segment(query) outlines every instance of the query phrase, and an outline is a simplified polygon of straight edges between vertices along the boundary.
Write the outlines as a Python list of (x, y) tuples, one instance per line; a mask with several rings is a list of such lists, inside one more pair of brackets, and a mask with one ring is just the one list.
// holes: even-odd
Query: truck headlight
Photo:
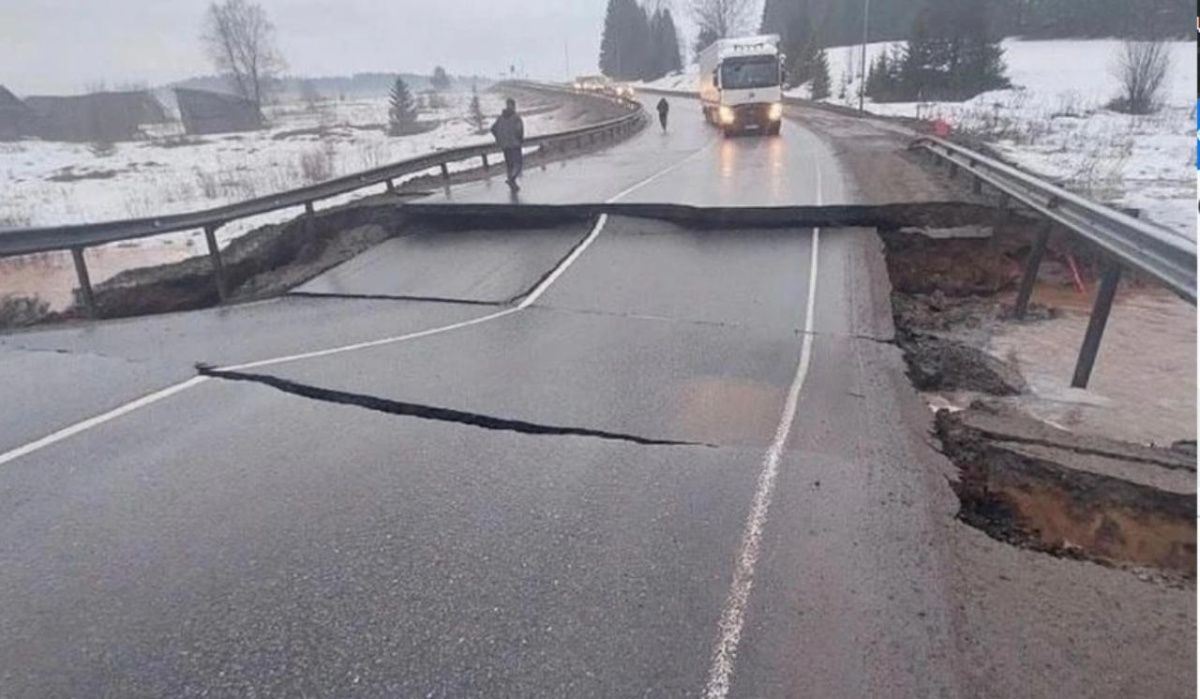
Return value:
[(783, 103), (774, 103), (770, 105), (768, 112), (768, 118), (772, 121), (778, 121), (782, 119), (783, 113)]
[(729, 125), (734, 123), (736, 118), (734, 110), (728, 106), (722, 105), (719, 109), (719, 119), (722, 124)]

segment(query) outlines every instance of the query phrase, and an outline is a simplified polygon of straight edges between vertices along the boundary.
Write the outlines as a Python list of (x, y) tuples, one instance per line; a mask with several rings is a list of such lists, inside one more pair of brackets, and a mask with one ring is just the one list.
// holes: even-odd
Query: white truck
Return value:
[(720, 127), (727, 137), (739, 132), (753, 131), (773, 135), (780, 134), (783, 112), (782, 98), (783, 68), (783, 56), (779, 50), (780, 38), (777, 34), (717, 40), (699, 54), (699, 92), (706, 121)]

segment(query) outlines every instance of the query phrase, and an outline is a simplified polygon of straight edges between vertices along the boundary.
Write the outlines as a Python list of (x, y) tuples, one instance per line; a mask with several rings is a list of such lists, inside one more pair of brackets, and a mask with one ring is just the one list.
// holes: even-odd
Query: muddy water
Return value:
[(988, 348), (991, 353), (1016, 363), (1028, 381), (1033, 395), (1022, 399), (1031, 414), (1065, 428), (1134, 442), (1166, 444), (1182, 439), (1196, 439), (1197, 430), (1197, 322), (1196, 309), (1168, 292), (1150, 288), (1122, 289), (1112, 312), (1088, 391), (1069, 388), (1075, 363), (1088, 323), (1090, 297), (1050, 286), (1038, 289), (1035, 301), (1061, 310), (1060, 318), (1021, 324), (1006, 323), (997, 328)]
[[(52, 311), (62, 310), (73, 304), (77, 278), (70, 252), (53, 252), (0, 259), (0, 295), (35, 296), (48, 303)], [(192, 237), (173, 237), (173, 239), (104, 246), (87, 249), (85, 256), (92, 283), (97, 284), (108, 279), (125, 270), (174, 262), (199, 254), (203, 251), (203, 246)]]

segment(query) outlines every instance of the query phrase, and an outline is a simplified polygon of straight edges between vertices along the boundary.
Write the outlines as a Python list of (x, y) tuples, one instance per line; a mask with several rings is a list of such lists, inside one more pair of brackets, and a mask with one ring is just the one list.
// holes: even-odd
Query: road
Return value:
[[(0, 402), (0, 683), (4, 696), (943, 696), (962, 695), (939, 530), (954, 508), (944, 483), (922, 464), (926, 447), (905, 416), (925, 410), (907, 384), (891, 335), (888, 293), (876, 238), (864, 230), (692, 230), (657, 221), (605, 216), (599, 221), (539, 230), (472, 231), (394, 242), (321, 281), (307, 295), (241, 307), (0, 336), (0, 384), (21, 400)], [(737, 205), (843, 202), (846, 190), (839, 163), (819, 139), (790, 122), (783, 138), (719, 140), (680, 99), (668, 135), (651, 129), (607, 151), (528, 173), (521, 202), (661, 201)], [(508, 201), (507, 187), (495, 180), (451, 189), (454, 202)], [(198, 377), (195, 363), (219, 368)]]

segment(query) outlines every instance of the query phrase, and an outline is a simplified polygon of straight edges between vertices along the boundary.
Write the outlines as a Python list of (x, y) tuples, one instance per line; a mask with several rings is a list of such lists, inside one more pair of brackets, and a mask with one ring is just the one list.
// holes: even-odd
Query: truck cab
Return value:
[(746, 132), (778, 135), (781, 129), (783, 112), (782, 97), (783, 74), (778, 35), (760, 36), (718, 40), (699, 55), (700, 77), (699, 91), (705, 118), (722, 129), (726, 136)]

